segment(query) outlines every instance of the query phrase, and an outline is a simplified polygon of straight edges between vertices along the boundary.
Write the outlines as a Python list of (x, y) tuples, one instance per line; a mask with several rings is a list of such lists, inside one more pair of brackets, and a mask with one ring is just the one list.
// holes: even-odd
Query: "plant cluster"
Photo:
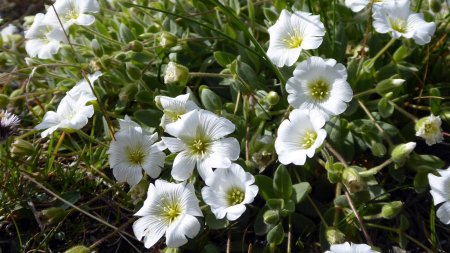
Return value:
[(448, 136), (450, 79), (449, 2), (441, 0), (329, 0), (280, 0), (266, 1), (244, 0), (134, 0), (55, 0), (41, 13), (2, 25), (0, 44), (0, 143), (0, 177), (3, 189), (0, 193), (0, 238), (7, 238), (8, 243), (0, 242), (0, 247), (11, 251), (52, 250), (71, 252), (140, 252), (148, 249), (152, 252), (393, 252), (402, 249), (413, 252), (449, 252), (450, 218), (450, 178)]

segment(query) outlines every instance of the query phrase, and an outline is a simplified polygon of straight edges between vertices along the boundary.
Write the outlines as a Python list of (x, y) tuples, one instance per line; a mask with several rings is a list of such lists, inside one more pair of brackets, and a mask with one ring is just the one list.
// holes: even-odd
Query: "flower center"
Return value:
[(315, 142), (317, 138), (317, 133), (315, 131), (309, 130), (311, 131), (306, 132), (303, 137), (301, 141), (303, 149), (309, 149)]
[(167, 203), (163, 208), (163, 216), (166, 220), (168, 223), (172, 223), (182, 212), (182, 209), (178, 202), (170, 202), (172, 203)]
[(71, 9), (70, 7), (70, 9), (65, 16), (65, 17), (67, 20), (76, 19), (74, 20), (78, 19), (79, 15), (78, 9), (77, 11), (76, 9), (72, 7)]
[(301, 46), (303, 39), (303, 38), (298, 35), (294, 34), (295, 35), (290, 35), (290, 37), (286, 39), (284, 39), (284, 41), (288, 47), (292, 49), (293, 48), (297, 48)]
[(127, 153), (127, 157), (129, 162), (134, 165), (142, 165), (143, 161), (145, 157), (145, 153), (143, 151), (141, 147), (137, 147), (139, 148), (128, 148)]
[(424, 126), (424, 130), (425, 134), (434, 134), (436, 132), (436, 128), (435, 128), (434, 124), (430, 123), (425, 123)]
[(398, 18), (390, 17), (388, 19), (392, 29), (396, 31), (401, 33), (405, 33), (407, 30), (407, 25), (406, 21)]
[(164, 113), (165, 114), (169, 117), (172, 122), (174, 122), (180, 119), (181, 117), (181, 115), (185, 114), (182, 112), (173, 111), (169, 111), (165, 110)]
[(317, 81), (313, 81), (309, 86), (309, 90), (310, 94), (314, 99), (315, 100), (320, 101), (324, 101), (329, 98), (330, 92), (329, 84), (326, 81), (322, 80), (315, 80)]
[(192, 140), (191, 146), (190, 144), (192, 152), (196, 155), (204, 155), (206, 152), (209, 145), (210, 144), (206, 141), (202, 139), (197, 139), (193, 141)]
[(245, 197), (245, 194), (243, 190), (237, 187), (234, 187), (229, 190), (227, 195), (227, 199), (229, 206), (233, 206), (242, 203)]

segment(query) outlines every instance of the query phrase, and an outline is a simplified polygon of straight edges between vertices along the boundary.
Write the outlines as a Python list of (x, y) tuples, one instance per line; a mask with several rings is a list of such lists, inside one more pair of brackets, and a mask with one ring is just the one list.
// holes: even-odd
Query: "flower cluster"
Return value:
[[(346, 103), (352, 99), (353, 93), (347, 81), (347, 72), (345, 66), (332, 59), (325, 59), (316, 56), (312, 56), (296, 65), (292, 78), (287, 81), (286, 89), (289, 94), (288, 99), (289, 104), (294, 108), (288, 120), (283, 121), (278, 130), (278, 136), (275, 143), (275, 147), (281, 163), (301, 165), (305, 164), (306, 156), (313, 157), (317, 148), (321, 146), (326, 137), (326, 131), (322, 129), (329, 118), (343, 113), (347, 107)], [(267, 53), (273, 63), (280, 67), (284, 65), (290, 66), (297, 62), (302, 49), (317, 49), (321, 44), (325, 31), (324, 26), (320, 21), (320, 17), (304, 12), (298, 12), (293, 13), (283, 10), (277, 22), (269, 28), (270, 38), (270, 45)]]
[(95, 22), (95, 17), (87, 13), (95, 13), (99, 11), (99, 3), (95, 0), (86, 0), (82, 1), (72, 0), (58, 0), (48, 8), (46, 14), (39, 13), (35, 16), (34, 21), (30, 28), (25, 33), (26, 42), (25, 49), (30, 57), (36, 57), (42, 59), (48, 59), (58, 52), (61, 42), (66, 43), (68, 42), (65, 32), (71, 25), (76, 24), (86, 26), (88, 26)]

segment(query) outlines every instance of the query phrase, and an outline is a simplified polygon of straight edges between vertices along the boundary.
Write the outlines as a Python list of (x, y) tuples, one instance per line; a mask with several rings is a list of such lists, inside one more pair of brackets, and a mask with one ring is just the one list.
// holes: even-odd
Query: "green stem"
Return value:
[(113, 39), (109, 38), (106, 36), (100, 33), (85, 26), (81, 26), (82, 28), (91, 33), (105, 40), (115, 44), (118, 45), (122, 46), (123, 44)]
[(391, 39), (375, 56), (375, 57), (368, 61), (365, 65), (366, 69), (371, 69), (377, 60), (379, 58), (388, 50), (390, 46), (392, 46), (396, 40), (395, 38), (391, 38)]
[(376, 174), (384, 168), (393, 162), (393, 160), (391, 159), (389, 159), (387, 160), (381, 164), (377, 166), (365, 171), (359, 172), (359, 175), (363, 177), (372, 176)]
[(212, 77), (225, 78), (229, 78), (234, 76), (231, 74), (225, 74), (215, 73), (197, 72), (190, 72), (189, 75), (191, 77)]
[(313, 208), (318, 215), (321, 221), (325, 227), (326, 228), (328, 228), (329, 227), (326, 221), (318, 208), (312, 199), (308, 194), (307, 196), (306, 196), (308, 200), (313, 207)]
[(412, 114), (408, 112), (399, 106), (395, 103), (391, 101), (387, 101), (392, 105), (393, 105), (395, 109), (401, 113), (415, 122), (419, 121), (417, 120), (419, 119)]
[(361, 92), (353, 95), (353, 98), (357, 98), (363, 96), (369, 95), (375, 93), (376, 93), (376, 88), (374, 88), (364, 91)]

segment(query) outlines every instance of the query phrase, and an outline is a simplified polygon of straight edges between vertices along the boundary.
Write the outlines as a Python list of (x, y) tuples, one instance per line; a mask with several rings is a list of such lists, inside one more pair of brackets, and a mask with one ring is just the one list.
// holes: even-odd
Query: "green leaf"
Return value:
[(279, 14), (272, 9), (268, 8), (263, 8), (263, 12), (265, 17), (272, 23), (275, 23), (277, 21)]
[(270, 244), (271, 243), (278, 245), (282, 243), (284, 238), (284, 232), (283, 227), (281, 223), (278, 224), (278, 225), (274, 227), (268, 232), (267, 236), (267, 240)]
[(274, 174), (273, 188), (280, 194), (280, 196), (286, 199), (290, 198), (292, 194), (292, 183), (291, 178), (285, 166), (284, 165), (280, 165), (277, 169)]
[[(81, 197), (80, 193), (78, 192), (66, 192), (61, 194), (61, 197), (70, 203), (75, 204)], [(58, 200), (54, 207), (56, 207), (64, 209), (64, 210), (70, 207), (70, 205)]]
[(215, 52), (214, 53), (214, 58), (218, 64), (225, 68), (226, 67), (230, 64), (235, 60), (236, 56), (227, 52), (221, 51), (217, 51)]
[(258, 187), (259, 189), (259, 193), (266, 201), (270, 199), (274, 199), (279, 197), (273, 186), (273, 180), (270, 178), (264, 175), (256, 175), (255, 178), (255, 183)]
[(291, 187), (293, 187), (293, 191), (292, 198), (297, 204), (303, 201), (306, 196), (310, 193), (312, 189), (309, 183), (307, 182), (300, 182), (302, 183), (295, 184)]
[(389, 101), (387, 98), (383, 98), (379, 100), (378, 105), (378, 111), (381, 117), (386, 118), (390, 117), (393, 113), (394, 111), (394, 107)]
[(155, 109), (148, 109), (144, 110), (139, 110), (134, 113), (134, 117), (139, 121), (144, 124), (150, 127), (158, 127), (160, 123), (161, 118), (163, 115), (164, 114), (160, 111)]
[(426, 166), (421, 166), (419, 171), (414, 178), (414, 188), (417, 193), (421, 193), (425, 192), (428, 188), (429, 184), (428, 179), (428, 175), (429, 173), (434, 171), (434, 169), (430, 167)]
[(153, 93), (149, 91), (144, 90), (139, 92), (135, 95), (135, 100), (138, 102), (148, 104), (152, 104), (155, 102), (150, 98), (153, 98)]
[(200, 99), (205, 109), (209, 110), (210, 111), (216, 112), (221, 110), (223, 105), (220, 97), (206, 86), (202, 86), (201, 88), (200, 86)]
[(430, 91), (430, 105), (432, 114), (437, 115), (439, 115), (441, 110), (441, 100), (439, 97), (441, 96), (440, 92), (438, 88), (431, 88)]
[(223, 219), (217, 219), (214, 214), (210, 213), (207, 213), (205, 216), (205, 222), (209, 229), (216, 230), (222, 229), (226, 228), (227, 224), (227, 220), (225, 218)]
[(267, 199), (267, 204), (270, 209), (275, 210), (282, 210), (284, 207), (285, 206), (284, 201), (283, 199), (269, 199), (268, 201)]

